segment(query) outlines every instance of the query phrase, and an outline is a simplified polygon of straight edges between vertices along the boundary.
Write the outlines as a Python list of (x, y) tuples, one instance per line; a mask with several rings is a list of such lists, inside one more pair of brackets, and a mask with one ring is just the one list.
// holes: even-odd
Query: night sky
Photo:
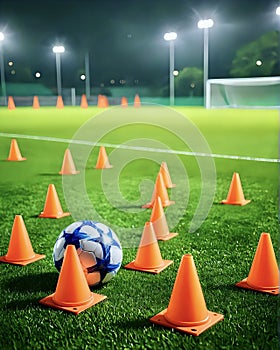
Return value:
[(209, 78), (226, 77), (236, 50), (241, 46), (267, 32), (280, 28), (280, 18), (275, 15), (275, 10), (279, 3), (274, 0), (173, 0), (94, 0), (88, 1), (60, 0), (30, 1), (26, 0), (12, 1), (0, 0), (0, 31), (5, 32), (5, 59), (15, 61), (15, 67), (30, 67), (33, 74), (38, 70), (42, 73), (41, 83), (51, 79), (55, 82), (55, 62), (52, 46), (58, 43), (64, 44), (66, 51), (62, 58), (62, 71), (64, 84), (74, 86), (79, 80), (79, 73), (83, 70), (85, 52), (89, 51), (90, 57), (91, 83), (95, 85), (102, 83), (108, 84), (111, 79), (124, 79), (131, 82), (137, 80), (141, 83), (164, 83), (168, 77), (169, 45), (163, 38), (165, 31), (176, 31), (178, 35), (175, 45), (175, 68), (180, 69), (187, 66), (202, 67), (203, 51), (203, 31), (197, 28), (197, 21), (202, 18), (212, 17), (216, 24), (210, 31), (210, 55)]

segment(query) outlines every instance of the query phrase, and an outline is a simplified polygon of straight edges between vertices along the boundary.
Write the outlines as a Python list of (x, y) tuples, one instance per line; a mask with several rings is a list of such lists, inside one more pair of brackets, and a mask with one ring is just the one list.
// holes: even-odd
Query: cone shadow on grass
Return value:
[(36, 293), (39, 292), (48, 293), (54, 289), (57, 281), (58, 273), (54, 271), (54, 272), (33, 273), (29, 272), (27, 275), (18, 274), (14, 277), (8, 278), (4, 283), (4, 287), (13, 291), (19, 293), (23, 294), (32, 292)]

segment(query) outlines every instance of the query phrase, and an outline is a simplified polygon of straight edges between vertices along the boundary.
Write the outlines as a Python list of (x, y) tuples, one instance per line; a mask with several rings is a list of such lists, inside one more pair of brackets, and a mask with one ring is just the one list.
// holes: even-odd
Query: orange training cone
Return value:
[(134, 107), (140, 107), (141, 106), (141, 102), (140, 98), (138, 94), (136, 94), (134, 100)]
[(11, 110), (15, 109), (16, 108), (15, 105), (14, 100), (12, 96), (9, 96), (8, 99), (8, 109)]
[(41, 259), (45, 258), (45, 255), (41, 255), (34, 253), (23, 219), (21, 215), (16, 215), (14, 221), (7, 254), (0, 257), (0, 261), (6, 263), (20, 265), (24, 266), (31, 263)]
[(187, 254), (182, 257), (168, 307), (167, 308), (151, 318), (150, 321), (159, 325), (177, 329), (177, 330), (197, 336), (224, 318), (223, 315), (209, 311), (207, 309), (200, 283), (194, 262), (191, 254)]
[(80, 172), (76, 170), (75, 166), (71, 153), (69, 149), (66, 149), (65, 154), (64, 152), (64, 157), (62, 167), (60, 172), (59, 173), (59, 174), (64, 175), (68, 175), (79, 174)]
[(57, 98), (56, 108), (59, 109), (63, 109), (64, 107), (64, 105), (63, 101), (62, 96), (59, 95)]
[(109, 160), (104, 146), (101, 146), (100, 148), (98, 157), (97, 162), (95, 168), (96, 169), (101, 169), (110, 168), (114, 167), (109, 163)]
[(162, 205), (160, 197), (157, 197), (153, 206), (151, 215), (150, 220), (153, 224), (154, 232), (155, 230), (156, 238), (159, 240), (163, 240), (165, 241), (170, 239), (178, 235), (178, 233), (170, 233), (169, 230), (164, 211)]
[(279, 272), (275, 254), (269, 233), (262, 233), (260, 238), (254, 258), (252, 264), (248, 277), (244, 279), (240, 282), (236, 284), (236, 286), (247, 289), (249, 289), (267, 293), (275, 295), (279, 295)]
[(160, 171), (162, 175), (164, 183), (167, 189), (168, 188), (172, 188), (176, 187), (176, 185), (172, 183), (172, 182), (166, 162), (162, 162), (160, 169)]
[(174, 262), (171, 260), (164, 260), (162, 259), (158, 243), (155, 234), (152, 222), (146, 222), (141, 239), (136, 256), (136, 259), (125, 266), (128, 269), (142, 271), (157, 274), (164, 270), (166, 268)]
[(121, 106), (124, 107), (128, 107), (128, 101), (126, 97), (122, 97), (121, 100)]
[(11, 142), (10, 148), (9, 155), (7, 159), (9, 161), (23, 161), (27, 159), (23, 157), (22, 156), (18, 146), (16, 139), (12, 139)]
[(104, 104), (103, 96), (99, 94), (98, 96), (97, 107), (100, 108), (104, 108), (105, 107)]
[(98, 95), (98, 102), (97, 104), (98, 108), (106, 108), (110, 105), (109, 104), (107, 96), (103, 95)]
[(71, 215), (70, 214), (69, 212), (63, 212), (57, 193), (54, 184), (49, 184), (48, 189), (43, 212), (38, 216), (41, 218), (61, 218), (67, 216)]
[(55, 292), (39, 301), (42, 304), (50, 307), (65, 310), (77, 314), (105, 299), (106, 299), (106, 296), (101, 295), (91, 292), (82, 269), (75, 246), (73, 245), (67, 245), (62, 265)]
[(81, 108), (88, 108), (88, 104), (87, 99), (85, 94), (83, 94), (81, 98), (81, 105), (80, 103)]
[(40, 107), (38, 96), (34, 96), (33, 99), (33, 108), (35, 109), (39, 109)]
[(103, 97), (105, 109), (106, 108), (109, 106), (109, 101), (107, 96), (105, 95)]
[(151, 202), (148, 203), (142, 206), (144, 208), (152, 208), (158, 196), (161, 198), (162, 206), (165, 207), (175, 203), (174, 201), (170, 201), (168, 195), (166, 188), (164, 184), (162, 176), (160, 172), (159, 172), (157, 177), (152, 196)]
[(247, 204), (250, 203), (250, 200), (245, 200), (243, 192), (239, 174), (238, 173), (234, 173), (232, 179), (227, 197), (227, 199), (226, 200), (222, 200), (221, 203), (224, 204), (240, 205), (242, 206)]

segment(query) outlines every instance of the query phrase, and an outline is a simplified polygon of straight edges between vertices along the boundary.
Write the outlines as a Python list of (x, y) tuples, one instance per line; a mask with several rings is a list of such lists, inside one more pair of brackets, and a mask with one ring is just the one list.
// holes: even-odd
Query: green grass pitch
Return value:
[[(169, 229), (180, 234), (170, 241), (159, 242), (162, 257), (175, 262), (158, 275), (126, 270), (122, 267), (114, 279), (93, 291), (107, 296), (107, 300), (83, 312), (77, 316), (42, 306), (37, 301), (55, 291), (58, 275), (52, 260), (52, 249), (58, 234), (74, 220), (71, 216), (57, 220), (37, 218), (43, 209), (47, 188), (50, 183), (55, 184), (63, 209), (67, 211), (62, 185), (62, 177), (58, 175), (67, 143), (17, 138), (22, 155), (28, 158), (23, 162), (7, 162), (11, 138), (0, 135), (0, 255), (6, 255), (15, 214), (22, 215), (35, 253), (45, 254), (46, 258), (24, 267), (0, 263), (0, 304), (1, 312), (0, 349), (192, 349), (278, 349), (277, 313), (278, 297), (238, 288), (234, 285), (247, 276), (262, 232), (269, 232), (278, 258), (278, 186), (279, 164), (236, 159), (213, 158), (216, 169), (216, 187), (213, 203), (206, 219), (194, 233), (189, 233), (189, 225), (198, 204), (201, 188), (201, 178), (196, 156), (178, 155), (187, 172), (189, 185), (189, 200), (176, 226)], [(207, 110), (200, 108), (176, 107), (173, 111), (190, 119), (205, 137), (212, 152), (216, 154), (271, 158), (278, 158), (278, 146), (279, 112), (275, 110)], [(208, 310), (223, 314), (225, 319), (197, 337), (154, 325), (148, 319), (167, 307), (182, 255), (188, 253), (193, 255)], [(0, 109), (0, 133), (42, 136), (70, 139), (80, 126), (95, 115), (104, 114), (103, 121), (106, 125), (106, 112), (95, 107), (84, 109), (77, 107), (65, 107), (62, 111), (48, 106), (35, 111), (30, 107), (19, 107), (12, 111), (5, 108)], [(87, 160), (85, 180), (89, 198), (105, 219), (126, 228), (143, 226), (150, 216), (150, 210), (139, 211), (136, 215), (113, 206), (103, 192), (101, 171), (93, 170), (99, 150), (95, 147)], [(159, 164), (152, 159), (152, 153), (147, 152), (146, 156), (132, 161), (123, 168), (117, 190), (107, 181), (109, 192), (119, 191), (125, 200), (138, 202), (141, 180), (146, 179), (150, 185), (157, 175)], [(182, 142), (159, 128), (141, 125), (136, 128), (129, 126), (107, 133), (99, 142), (118, 144), (140, 137), (156, 138), (175, 150), (188, 150)], [(221, 200), (226, 198), (233, 172), (240, 173), (245, 199), (251, 199), (251, 203), (243, 207), (218, 204)], [(123, 266), (134, 259), (137, 250), (136, 246), (123, 248)], [(180, 193), (180, 180), (175, 191), (168, 191), (172, 200), (172, 193)], [(114, 149), (109, 147), (107, 151), (109, 158)], [(151, 195), (149, 186), (147, 198)]]

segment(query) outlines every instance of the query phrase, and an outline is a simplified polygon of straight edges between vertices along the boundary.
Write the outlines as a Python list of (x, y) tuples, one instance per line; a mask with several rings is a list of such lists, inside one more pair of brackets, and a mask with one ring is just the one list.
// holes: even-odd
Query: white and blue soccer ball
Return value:
[(116, 275), (121, 266), (122, 260), (122, 250), (120, 242), (116, 234), (107, 226), (99, 222), (87, 221), (77, 221), (65, 228), (58, 237), (54, 246), (53, 253), (53, 260), (56, 267), (60, 272), (67, 244), (75, 245), (81, 265), (88, 283), (91, 287), (92, 286), (107, 282)]

